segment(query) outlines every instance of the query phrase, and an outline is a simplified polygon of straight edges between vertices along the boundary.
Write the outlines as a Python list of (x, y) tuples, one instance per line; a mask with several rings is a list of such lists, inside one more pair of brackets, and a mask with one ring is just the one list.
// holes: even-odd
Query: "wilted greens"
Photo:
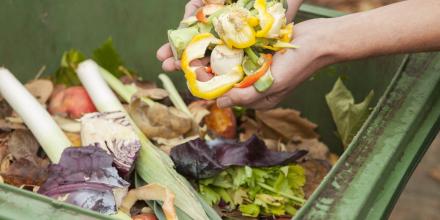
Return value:
[(286, 166), (278, 166), (266, 168), (236, 167), (229, 168), (212, 178), (204, 179), (199, 181), (200, 191), (203, 197), (208, 203), (213, 205), (217, 204), (222, 200), (226, 209), (233, 210), (238, 206), (244, 216), (256, 217), (262, 215), (271, 216), (294, 215), (297, 209), (305, 202), (304, 195), (302, 188), (306, 181), (304, 170), (300, 165), (288, 165)]
[(286, 165), (295, 162), (307, 153), (306, 151), (284, 152), (280, 152), (270, 151), (262, 140), (259, 139), (255, 136), (253, 136), (246, 141), (241, 143), (226, 141), (218, 141), (210, 146), (204, 141), (200, 139), (192, 140), (173, 148), (170, 155), (174, 162), (177, 171), (185, 176), (195, 179), (207, 178), (215, 175), (231, 166), (269, 167), (271, 166)]
[(371, 101), (375, 93), (372, 91), (367, 95), (363, 101), (357, 104), (355, 102), (353, 96), (350, 91), (346, 88), (341, 79), (338, 79), (334, 85), (333, 89), (326, 95), (326, 100), (332, 114), (333, 120), (335, 121), (338, 133), (345, 148), (348, 146), (364, 122), (367, 118), (370, 112), (369, 107)]

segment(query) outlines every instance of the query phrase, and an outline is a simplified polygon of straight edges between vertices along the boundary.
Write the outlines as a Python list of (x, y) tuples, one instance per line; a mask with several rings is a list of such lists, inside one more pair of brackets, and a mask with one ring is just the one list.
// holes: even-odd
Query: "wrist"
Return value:
[(338, 62), (343, 61), (343, 52), (341, 49), (340, 43), (341, 39), (335, 39), (340, 37), (332, 27), (335, 22), (334, 18), (319, 18), (317, 19), (309, 20), (302, 22), (295, 26), (295, 38), (293, 42), (294, 44), (299, 46), (301, 49), (308, 50), (312, 60), (314, 64), (318, 69)]
[(357, 24), (355, 16), (358, 16), (354, 14), (341, 17), (329, 18), (323, 18), (306, 21), (314, 24), (307, 25), (310, 30), (310, 37), (313, 38), (312, 43), (314, 46), (315, 55), (317, 62), (324, 66), (346, 61), (361, 58), (367, 56), (370, 45), (359, 40), (362, 38), (362, 34), (355, 32)]

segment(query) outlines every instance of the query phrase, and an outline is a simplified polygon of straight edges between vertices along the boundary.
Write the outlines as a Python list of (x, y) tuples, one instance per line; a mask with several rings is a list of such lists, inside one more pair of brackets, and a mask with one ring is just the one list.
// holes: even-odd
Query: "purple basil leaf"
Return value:
[(269, 167), (271, 166), (286, 165), (295, 162), (306, 154), (308, 151), (284, 152), (280, 152), (270, 151), (262, 140), (259, 139), (254, 135), (246, 141), (241, 143), (236, 142), (232, 142), (228, 140), (219, 140), (215, 142), (210, 142), (209, 145), (201, 139), (195, 139), (175, 147), (171, 151), (171, 157), (175, 164), (177, 171), (183, 175), (195, 179), (201, 179), (211, 177), (231, 166)]
[(214, 157), (214, 151), (210, 149), (208, 145), (204, 141), (199, 138), (196, 139), (192, 140), (185, 143), (172, 148), (170, 155), (175, 164), (177, 171), (183, 175), (189, 177), (196, 179), (204, 178), (208, 176), (212, 176), (222, 171), (225, 168), (217, 162)]
[(244, 142), (235, 144), (229, 144), (217, 145), (212, 148), (215, 152), (215, 158), (221, 165), (226, 167), (233, 166), (267, 167), (282, 165), (286, 165), (295, 162), (306, 154), (307, 154), (307, 151), (283, 152), (278, 152), (269, 150), (265, 143), (254, 135)]
[(49, 166), (49, 177), (45, 183), (40, 187), (38, 193), (76, 205), (106, 214), (111, 214), (116, 213), (116, 205), (112, 190), (114, 188), (121, 188), (128, 187), (129, 183), (122, 179), (119, 175), (117, 170), (112, 166), (113, 158), (102, 149), (94, 146), (86, 147), (71, 147), (64, 150), (61, 157), (59, 164), (53, 164)]

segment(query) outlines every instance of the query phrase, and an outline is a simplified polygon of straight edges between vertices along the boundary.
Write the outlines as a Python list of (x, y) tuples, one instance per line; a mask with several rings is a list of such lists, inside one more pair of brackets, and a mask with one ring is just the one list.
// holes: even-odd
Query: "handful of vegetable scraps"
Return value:
[[(274, 80), (272, 76), (270, 66), (272, 62), (272, 56), (274, 52), (292, 48), (297, 48), (291, 43), (293, 32), (293, 23), (287, 24), (285, 13), (285, 3), (281, 0), (242, 0), (234, 1), (204, 0), (204, 5), (196, 11), (195, 15), (182, 20), (178, 29), (168, 31), (169, 40), (175, 59), (181, 59), (181, 66), (187, 80), (188, 88), (194, 96), (209, 100), (217, 98), (233, 88), (243, 88), (253, 86), (258, 92), (263, 92), (270, 88)], [(209, 66), (193, 66), (192, 61), (208, 57), (210, 56)], [(207, 81), (201, 81), (197, 79), (197, 72), (201, 70), (207, 72), (212, 77)]]

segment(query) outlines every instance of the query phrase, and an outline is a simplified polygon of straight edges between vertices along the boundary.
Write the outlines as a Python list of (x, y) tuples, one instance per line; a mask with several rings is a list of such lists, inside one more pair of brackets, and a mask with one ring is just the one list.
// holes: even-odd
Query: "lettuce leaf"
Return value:
[(270, 216), (294, 215), (296, 211), (304, 202), (304, 194), (302, 189), (305, 183), (305, 171), (300, 165), (288, 165), (286, 166), (280, 166), (264, 168), (238, 167), (231, 167), (214, 177), (205, 179), (199, 180), (199, 188), (202, 195), (209, 204), (222, 206), (226, 205), (225, 209), (232, 210), (238, 208), (243, 216), (256, 217), (261, 215)]
[(370, 91), (370, 92), (361, 103), (356, 104), (352, 94), (345, 86), (340, 78), (339, 78), (334, 85), (333, 89), (327, 94), (325, 98), (329, 107), (339, 135), (345, 148), (350, 144), (353, 138), (357, 133), (368, 116), (370, 112), (369, 107), (370, 104), (374, 95), (374, 91)]

